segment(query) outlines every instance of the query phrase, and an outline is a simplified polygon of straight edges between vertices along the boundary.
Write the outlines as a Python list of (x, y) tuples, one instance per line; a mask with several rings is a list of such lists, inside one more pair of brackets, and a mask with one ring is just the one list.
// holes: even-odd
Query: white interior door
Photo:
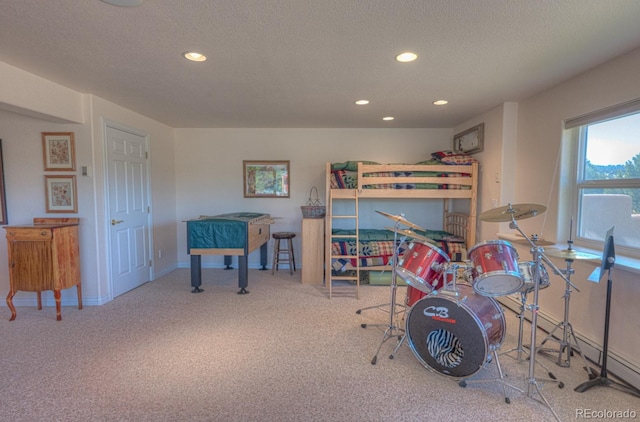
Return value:
[(111, 278), (113, 297), (118, 296), (150, 280), (149, 225), (149, 214), (147, 192), (147, 150), (145, 137), (116, 128), (107, 126), (106, 131), (109, 224), (110, 232)]

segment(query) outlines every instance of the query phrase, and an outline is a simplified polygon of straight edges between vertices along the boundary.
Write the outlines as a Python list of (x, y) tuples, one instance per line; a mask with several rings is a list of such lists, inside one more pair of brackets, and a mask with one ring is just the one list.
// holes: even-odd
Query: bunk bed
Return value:
[[(435, 155), (433, 159), (413, 164), (383, 164), (361, 161), (326, 164), (326, 198), (327, 210), (325, 230), (325, 282), (331, 298), (334, 281), (345, 281), (356, 286), (356, 297), (359, 297), (360, 271), (381, 270), (388, 269), (395, 245), (394, 232), (387, 229), (363, 229), (359, 227), (358, 202), (363, 199), (443, 199), (443, 227), (414, 232), (431, 240), (434, 245), (446, 253), (452, 262), (463, 262), (466, 258), (466, 252), (475, 244), (478, 182), (478, 164), (476, 160), (458, 155), (443, 158)], [(469, 206), (468, 213), (451, 212), (451, 199), (468, 199)], [(338, 201), (349, 201), (354, 212), (346, 214), (335, 213), (334, 207)], [(336, 229), (335, 225), (339, 225), (338, 220), (348, 220), (352, 228), (348, 230)], [(399, 247), (401, 253), (410, 241)]]

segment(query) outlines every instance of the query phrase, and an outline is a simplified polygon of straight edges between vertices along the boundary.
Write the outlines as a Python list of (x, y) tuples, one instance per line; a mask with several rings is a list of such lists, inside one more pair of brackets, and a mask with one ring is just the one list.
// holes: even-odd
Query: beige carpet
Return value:
[[(555, 421), (552, 408), (563, 421), (580, 419), (580, 415), (609, 415), (626, 411), (640, 413), (640, 399), (607, 387), (597, 387), (580, 394), (572, 389), (589, 379), (576, 355), (570, 368), (562, 368), (547, 359), (539, 358), (565, 385), (561, 390), (556, 383), (539, 382), (542, 394), (549, 402), (550, 408), (541, 403), (528, 377), (529, 364), (504, 356), (500, 360), (509, 382), (525, 392), (508, 389), (511, 403), (506, 405), (500, 382), (473, 383), (462, 389), (456, 380), (423, 366), (405, 342), (392, 361), (389, 357), (396, 343), (395, 337), (383, 344), (376, 366), (370, 362), (383, 337), (383, 332), (371, 324), (388, 324), (388, 313), (375, 309), (356, 314), (358, 309), (390, 301), (388, 286), (362, 286), (360, 301), (353, 298), (351, 285), (330, 300), (324, 287), (300, 285), (299, 272), (292, 276), (285, 270), (276, 274), (250, 269), (248, 295), (237, 295), (237, 270), (203, 269), (203, 293), (191, 294), (188, 269), (181, 269), (126, 294), (105, 305), (80, 309), (64, 306), (60, 323), (55, 320), (55, 308), (18, 307), (16, 321), (9, 322), (10, 311), (4, 307), (6, 320), (0, 322), (0, 419), (10, 421), (424, 421), (429, 420), (460, 421)], [(506, 325), (502, 352), (515, 346), (518, 321), (511, 311), (505, 311)], [(496, 366), (492, 362), (472, 375), (472, 379), (496, 377)], [(541, 365), (537, 365), (536, 377), (548, 377)], [(405, 287), (398, 288), (399, 299), (404, 299)]]

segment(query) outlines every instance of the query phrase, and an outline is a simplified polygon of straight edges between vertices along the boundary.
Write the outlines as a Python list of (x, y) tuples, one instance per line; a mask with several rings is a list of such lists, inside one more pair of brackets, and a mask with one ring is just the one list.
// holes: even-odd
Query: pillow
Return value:
[(448, 150), (431, 153), (433, 157), (439, 160), (444, 164), (459, 165), (471, 164), (477, 162), (475, 158), (463, 153), (459, 153)]
[(444, 157), (459, 155), (461, 154), (450, 150), (444, 150), (442, 151), (438, 151), (431, 154), (432, 157), (436, 159), (440, 160)]
[[(357, 171), (358, 165), (358, 161), (346, 161), (348, 162), (340, 163), (332, 163), (331, 167), (333, 171), (334, 170), (338, 170)], [(371, 161), (360, 161), (364, 164), (375, 165), (379, 164), (379, 163)]]
[(417, 162), (416, 165), (436, 165), (441, 163), (442, 162), (438, 159), (434, 158), (426, 160)]
[(441, 160), (444, 164), (459, 165), (465, 165), (474, 163), (478, 162), (478, 160), (470, 156), (462, 154), (451, 156), (450, 156), (442, 158)]

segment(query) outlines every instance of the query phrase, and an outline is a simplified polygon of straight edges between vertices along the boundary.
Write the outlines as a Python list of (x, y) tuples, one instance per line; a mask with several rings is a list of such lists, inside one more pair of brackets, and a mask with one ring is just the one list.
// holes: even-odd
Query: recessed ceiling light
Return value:
[(417, 59), (418, 55), (412, 52), (404, 52), (397, 55), (396, 58), (397, 61), (405, 63), (406, 62), (411, 62)]
[(385, 116), (387, 117), (383, 117), (382, 120), (386, 121), (390, 121), (394, 120), (394, 117), (390, 116)]
[(444, 105), (448, 104), (448, 101), (446, 100), (437, 100), (432, 102), (434, 103), (432, 104), (437, 105)]
[(205, 60), (207, 59), (205, 55), (195, 52), (186, 52), (182, 55), (187, 59), (191, 61), (200, 62), (206, 61)]
[(104, 2), (115, 6), (128, 7), (133, 7), (138, 6), (142, 4), (143, 0), (101, 0)]
[(365, 105), (369, 104), (369, 100), (358, 100), (354, 102), (356, 103), (354, 104), (361, 105)]

